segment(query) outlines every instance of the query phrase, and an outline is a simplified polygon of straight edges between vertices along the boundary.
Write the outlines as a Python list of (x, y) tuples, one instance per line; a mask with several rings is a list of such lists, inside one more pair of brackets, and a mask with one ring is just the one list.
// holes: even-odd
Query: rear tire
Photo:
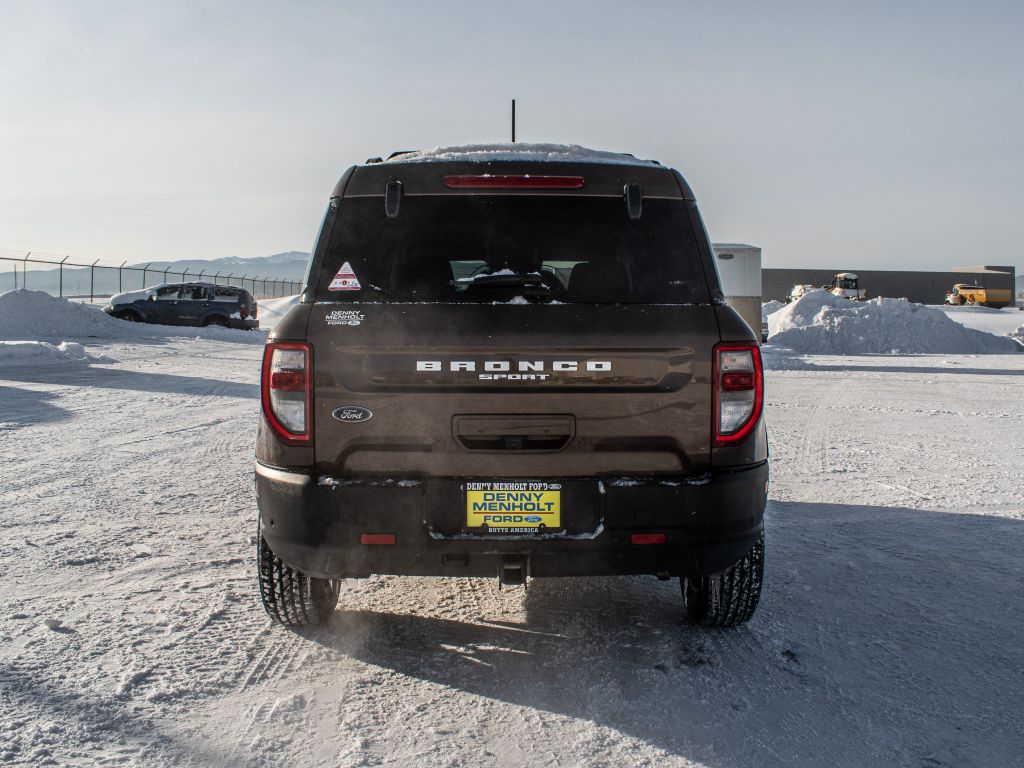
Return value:
[(132, 310), (126, 310), (114, 313), (114, 317), (121, 320), (129, 322), (142, 322), (143, 320), (141, 316), (136, 312)]
[(750, 551), (736, 563), (719, 573), (708, 577), (680, 578), (683, 596), (686, 620), (692, 624), (709, 627), (732, 627), (748, 621), (753, 615), (758, 604), (763, 580), (764, 536), (763, 531)]
[(221, 316), (212, 316), (203, 321), (202, 327), (216, 326), (219, 327), (229, 327), (228, 319)]
[(340, 589), (340, 581), (310, 577), (293, 569), (276, 556), (260, 533), (258, 533), (258, 576), (261, 600), (268, 614), (281, 624), (288, 626), (319, 625), (325, 623), (333, 613), (337, 603)]

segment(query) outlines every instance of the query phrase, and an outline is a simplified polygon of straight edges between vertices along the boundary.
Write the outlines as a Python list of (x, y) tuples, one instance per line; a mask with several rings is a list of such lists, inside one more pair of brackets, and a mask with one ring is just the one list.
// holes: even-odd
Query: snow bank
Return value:
[(175, 336), (188, 336), (263, 344), (265, 339), (265, 334), (218, 327), (203, 328), (155, 325), (128, 322), (108, 316), (98, 306), (73, 302), (67, 299), (52, 296), (44, 292), (20, 289), (0, 294), (0, 339), (29, 340), (61, 340), (70, 338), (130, 339)]
[(112, 362), (109, 358), (89, 354), (81, 344), (70, 342), (63, 342), (57, 345), (39, 341), (0, 341), (0, 365), (6, 366), (24, 364), (35, 364), (49, 362)]
[(1024, 345), (1024, 325), (1020, 325), (1014, 332), (1010, 334), (1010, 337), (1014, 339), (1020, 343), (1020, 344)]
[(433, 149), (406, 153), (386, 161), (391, 164), (417, 162), (485, 162), (508, 161), (576, 162), (628, 165), (657, 166), (651, 161), (638, 159), (626, 154), (595, 150), (576, 145), (507, 143), (488, 145), (482, 144), (451, 147), (438, 147)]
[(765, 321), (768, 316), (785, 307), (787, 305), (782, 302), (776, 300), (772, 300), (762, 304), (761, 309), (762, 320)]
[(1007, 354), (1019, 351), (1019, 345), (1010, 339), (968, 328), (952, 320), (940, 310), (903, 299), (879, 298), (864, 302), (856, 302), (821, 291), (807, 294), (768, 317), (769, 333), (773, 345), (808, 354), (874, 354), (901, 353), (976, 354), (980, 353)]
[(44, 338), (61, 338), (69, 336), (79, 337), (116, 335), (118, 321), (106, 315), (96, 307), (72, 302), (66, 299), (54, 297), (44, 292), (21, 289), (0, 294), (0, 338), (34, 340)]

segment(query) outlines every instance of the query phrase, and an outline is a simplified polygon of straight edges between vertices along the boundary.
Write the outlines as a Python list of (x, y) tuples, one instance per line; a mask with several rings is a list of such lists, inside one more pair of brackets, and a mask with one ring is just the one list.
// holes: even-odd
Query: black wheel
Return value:
[(275, 555), (262, 536), (258, 533), (258, 576), (261, 600), (268, 614), (282, 624), (292, 626), (323, 624), (331, 617), (337, 603), (340, 587), (339, 581), (311, 577), (294, 570)]
[(204, 320), (202, 327), (214, 326), (223, 327), (228, 327), (228, 319), (221, 316), (213, 316)]
[(764, 537), (763, 532), (750, 551), (739, 561), (722, 572), (708, 577), (680, 578), (686, 617), (689, 623), (709, 627), (732, 627), (748, 621), (754, 614), (759, 600), (763, 577)]
[(130, 322), (142, 322), (141, 316), (136, 312), (129, 310), (125, 310), (114, 314), (115, 317), (122, 320)]

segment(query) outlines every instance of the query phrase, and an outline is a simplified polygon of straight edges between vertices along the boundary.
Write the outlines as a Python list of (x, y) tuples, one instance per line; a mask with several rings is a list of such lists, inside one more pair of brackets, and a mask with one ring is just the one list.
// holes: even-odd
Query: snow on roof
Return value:
[(503, 144), (478, 144), (450, 147), (443, 147), (400, 154), (385, 161), (389, 163), (464, 162), (525, 161), (542, 162), (571, 162), (650, 166), (660, 166), (655, 161), (643, 160), (627, 154), (595, 150), (576, 145), (507, 143)]

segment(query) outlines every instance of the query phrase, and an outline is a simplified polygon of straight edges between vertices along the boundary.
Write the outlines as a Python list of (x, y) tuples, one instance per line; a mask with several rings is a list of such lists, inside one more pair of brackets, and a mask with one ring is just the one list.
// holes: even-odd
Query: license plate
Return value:
[(466, 514), (467, 528), (480, 529), (490, 533), (530, 533), (561, 528), (561, 484), (542, 482), (516, 482), (494, 481), (490, 482), (469, 482), (466, 486)]

